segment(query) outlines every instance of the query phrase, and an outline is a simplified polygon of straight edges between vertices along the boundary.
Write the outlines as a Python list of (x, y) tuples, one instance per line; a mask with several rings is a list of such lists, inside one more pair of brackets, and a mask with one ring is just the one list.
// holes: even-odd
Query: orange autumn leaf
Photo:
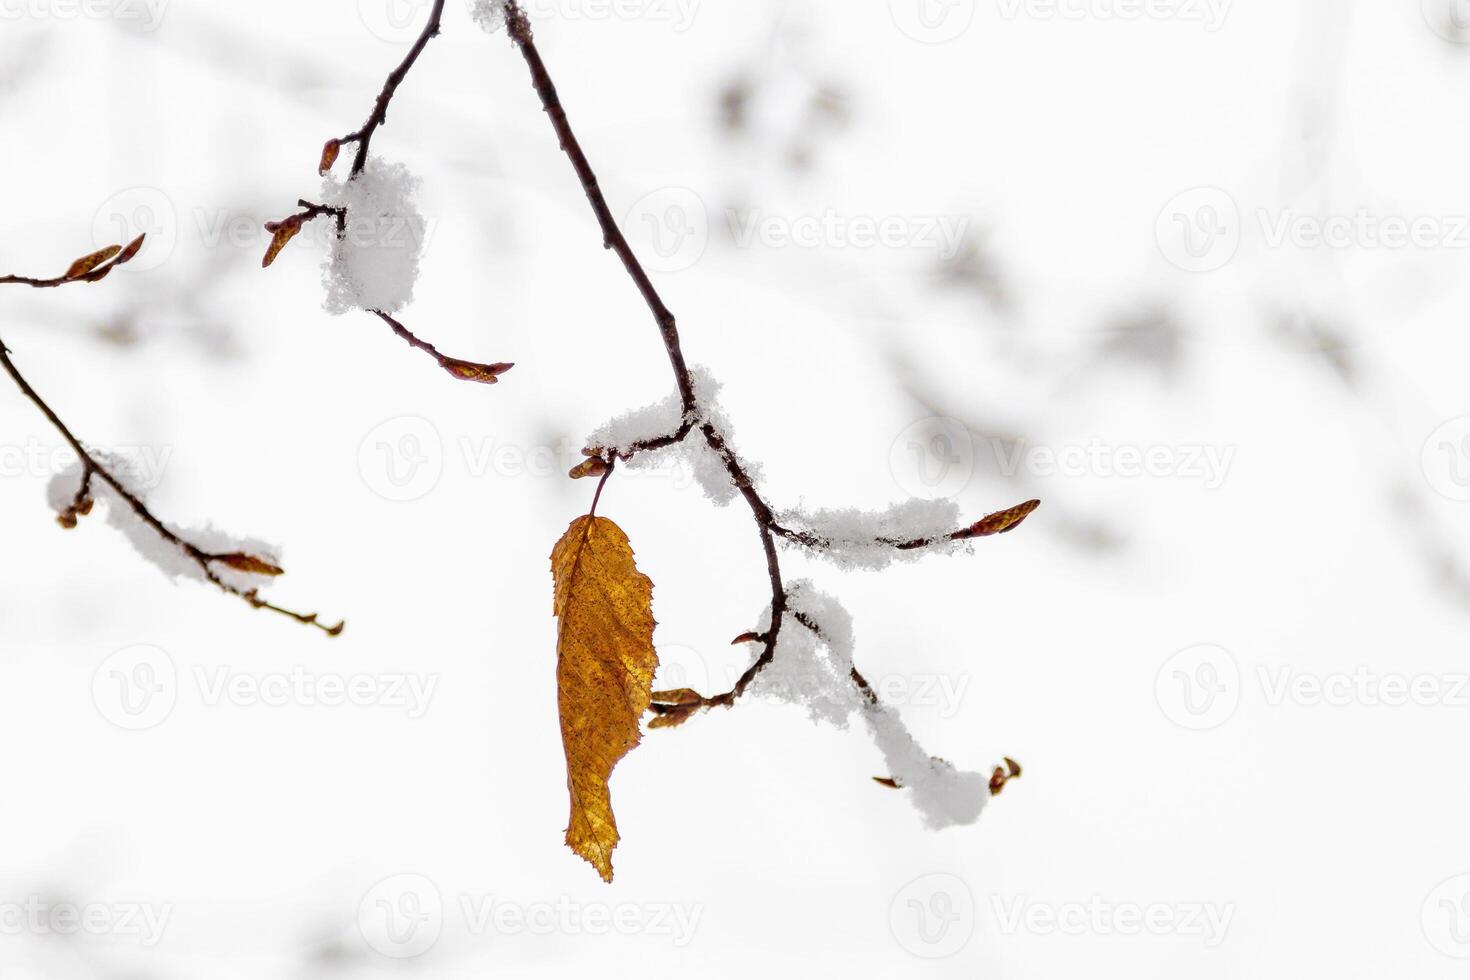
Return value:
[(557, 674), (560, 722), (567, 765), (570, 814), (565, 843), (610, 882), (613, 876), (611, 857), (619, 838), (607, 784), (617, 762), (640, 741), (639, 721), (651, 703), (653, 678), (658, 662), (653, 645), (652, 582), (637, 569), (628, 538), (612, 520), (588, 515), (575, 520), (553, 550), (554, 612), (559, 621)]

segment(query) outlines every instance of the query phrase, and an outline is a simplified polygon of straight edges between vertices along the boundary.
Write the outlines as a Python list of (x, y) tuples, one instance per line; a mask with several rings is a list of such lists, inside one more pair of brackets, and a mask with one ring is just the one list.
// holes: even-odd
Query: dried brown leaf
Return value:
[(117, 255), (123, 250), (121, 245), (111, 245), (75, 260), (68, 269), (63, 278), (70, 280), (80, 278), (87, 275), (103, 263)]
[(565, 843), (596, 868), (605, 881), (612, 881), (612, 852), (619, 839), (607, 783), (615, 766), (640, 740), (639, 720), (651, 704), (653, 676), (658, 662), (653, 645), (652, 582), (637, 569), (628, 538), (612, 520), (588, 515), (575, 520), (553, 550), (554, 612), (559, 621), (557, 673), (560, 721), (567, 766), (571, 810)]

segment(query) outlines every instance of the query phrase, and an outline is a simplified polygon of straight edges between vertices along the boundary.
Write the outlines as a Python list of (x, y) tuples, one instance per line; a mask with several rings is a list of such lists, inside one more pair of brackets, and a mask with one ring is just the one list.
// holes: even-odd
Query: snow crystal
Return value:
[(327, 291), (324, 307), (335, 316), (351, 310), (376, 310), (392, 314), (411, 302), (428, 223), (412, 201), (419, 182), (402, 164), (391, 164), (372, 156), (363, 172), (345, 180), (329, 174), (323, 181), (322, 204), (347, 210), (345, 233), (333, 237), (333, 247), (323, 266), (323, 281)]
[[(690, 372), (698, 407), (698, 415), (692, 419), (695, 429), (680, 443), (655, 451), (639, 453), (625, 464), (632, 470), (652, 469), (668, 465), (671, 460), (686, 467), (709, 498), (720, 506), (729, 505), (739, 493), (722, 458), (710, 446), (699, 429), (707, 423), (713, 425), (733, 451), (731, 424), (717, 402), (721, 385), (706, 368), (693, 367)], [(621, 454), (636, 444), (674, 434), (685, 420), (679, 395), (673, 394), (655, 404), (626, 413), (600, 427), (589, 438), (587, 447)], [(737, 455), (737, 460), (752, 481), (760, 481), (761, 467)]]
[[(846, 569), (881, 570), (896, 560), (912, 560), (937, 553), (949, 553), (970, 548), (969, 543), (943, 540), (959, 527), (960, 515), (958, 506), (953, 501), (913, 499), (896, 504), (882, 512), (867, 512), (856, 509), (820, 510), (814, 512), (790, 511), (778, 515), (778, 523), (794, 531), (804, 531), (820, 539), (823, 546), (819, 554)], [(899, 550), (894, 544), (936, 538), (938, 543), (923, 549)], [(783, 539), (788, 546), (795, 546), (795, 542)]]
[[(202, 569), (176, 545), (163, 538), (137, 515), (130, 504), (99, 476), (93, 475), (89, 490), (92, 500), (105, 506), (107, 522), (123, 534), (141, 557), (161, 570), (170, 580), (187, 579), (207, 581)], [(169, 531), (209, 554), (247, 554), (279, 566), (279, 548), (257, 539), (233, 537), (208, 525), (197, 529), (184, 529), (164, 522)], [(48, 504), (60, 514), (69, 509), (81, 484), (83, 466), (77, 461), (53, 475), (47, 486)], [(130, 492), (140, 500), (135, 471), (125, 458), (92, 450), (92, 456)], [(243, 591), (260, 587), (268, 578), (213, 563), (211, 567), (221, 581)]]
[(472, 0), (470, 10), (471, 16), (476, 23), (488, 33), (496, 33), (505, 25), (507, 13), (505, 0)]
[[(789, 585), (787, 618), (783, 622), (773, 660), (757, 676), (749, 688), (751, 695), (805, 707), (814, 722), (825, 722), (845, 730), (853, 713), (860, 710), (889, 770), (885, 773), (906, 789), (928, 827), (935, 829), (976, 822), (989, 797), (989, 778), (979, 773), (961, 771), (948, 762), (927, 755), (907, 730), (898, 714), (887, 706), (873, 704), (859, 692), (852, 679), (854, 645), (852, 616), (834, 599), (818, 591), (809, 581), (801, 580)], [(763, 620), (763, 629), (770, 627), (769, 606)], [(819, 628), (820, 634), (809, 629), (797, 617)]]

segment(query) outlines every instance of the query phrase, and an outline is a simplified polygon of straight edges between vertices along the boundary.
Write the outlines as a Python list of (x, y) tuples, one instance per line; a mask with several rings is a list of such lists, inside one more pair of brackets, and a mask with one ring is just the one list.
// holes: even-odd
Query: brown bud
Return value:
[(103, 263), (117, 255), (123, 250), (121, 245), (111, 245), (84, 256), (74, 261), (68, 269), (63, 278), (70, 280), (83, 277), (90, 273)]
[(342, 145), (338, 139), (328, 139), (323, 148), (319, 164), (319, 173), (323, 175), (330, 171), (337, 159)]
[(572, 479), (577, 480), (603, 476), (609, 470), (605, 461), (598, 457), (590, 457), (572, 468), (567, 475)]
[(654, 704), (673, 706), (679, 706), (698, 705), (703, 703), (703, 697), (691, 689), (678, 689), (673, 691), (655, 692), (651, 695), (651, 699)]
[(121, 265), (126, 263), (135, 257), (141, 249), (147, 233), (139, 235), (125, 246), (114, 263), (116, 265)]
[(872, 777), (875, 782), (883, 786), (893, 789), (901, 789), (902, 785), (892, 778), (888, 777)]
[(450, 358), (446, 358), (441, 363), (446, 371), (458, 379), (487, 384), (498, 384), (498, 377), (513, 368), (515, 364), (509, 363), (483, 364)]
[(269, 267), (275, 260), (285, 246), (300, 230), (302, 226), (302, 218), (298, 215), (293, 215), (280, 222), (266, 222), (265, 229), (273, 234), (272, 240), (262, 261), (262, 267)]
[(232, 553), (212, 556), (211, 560), (216, 561), (238, 571), (253, 574), (274, 577), (284, 574), (283, 569), (260, 558), (244, 553)]

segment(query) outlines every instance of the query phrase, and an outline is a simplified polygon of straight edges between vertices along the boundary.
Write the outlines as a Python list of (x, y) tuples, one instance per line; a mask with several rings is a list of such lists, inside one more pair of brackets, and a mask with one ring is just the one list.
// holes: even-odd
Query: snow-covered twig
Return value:
[[(141, 552), (156, 559), (170, 574), (181, 574), (175, 560), (181, 559), (199, 578), (257, 608), (277, 613), (335, 636), (341, 633), (345, 624), (323, 625), (315, 613), (302, 614), (261, 599), (251, 579), (271, 579), (284, 572), (260, 547), (234, 547), (224, 535), (201, 533), (196, 540), (164, 523), (149, 510), (140, 493), (128, 485), (122, 473), (126, 465), (87, 449), (25, 378), (11, 358), (9, 349), (0, 339), (0, 365), (23, 395), (33, 403), (65, 440), (78, 457), (77, 489), (71, 494), (52, 493), (61, 526), (74, 529), (80, 517), (91, 513), (99, 483), (116, 498), (109, 503), (109, 517), (131, 536)], [(97, 282), (116, 266), (131, 260), (143, 245), (143, 235), (126, 246), (111, 246), (77, 260), (64, 276), (49, 280), (20, 276), (0, 276), (0, 282), (44, 288), (72, 282)], [(138, 525), (126, 523), (119, 506), (124, 507), (164, 546), (164, 555), (155, 554), (132, 533)], [(218, 541), (219, 547), (207, 547), (198, 540), (208, 536)]]
[[(600, 225), (605, 247), (618, 256), (652, 314), (662, 336), (677, 388), (677, 398), (624, 417), (605, 431), (595, 434), (586, 452), (609, 467), (617, 460), (629, 461), (639, 455), (684, 445), (696, 431), (726, 482), (722, 490), (732, 490), (744, 498), (753, 515), (766, 561), (772, 596), (766, 628), (741, 638), (761, 643), (761, 653), (727, 693), (693, 699), (684, 691), (653, 710), (675, 724), (701, 709), (733, 705), (774, 659), (791, 595), (783, 583), (776, 538), (786, 538), (820, 551), (834, 551), (834, 540), (814, 531), (795, 531), (783, 525), (757, 488), (757, 472), (730, 446), (729, 427), (712, 399), (715, 386), (686, 364), (675, 317), (662, 298), (617, 223), (593, 169), (572, 128), (555, 85), (536, 46), (528, 16), (515, 0), (500, 4), (511, 39), (526, 62), (536, 92)], [(1039, 506), (1039, 501), (1030, 501), (957, 530), (949, 528), (896, 538), (874, 537), (865, 545), (906, 553), (1012, 530)], [(573, 470), (575, 475), (590, 476), (594, 472)], [(854, 672), (854, 685), (862, 678)]]
[[(431, 355), (447, 373), (460, 380), (491, 384), (515, 365), (506, 362), (484, 363), (445, 356), (406, 328), (394, 315), (411, 301), (426, 224), (411, 200), (419, 182), (400, 164), (391, 164), (368, 154), (374, 133), (386, 122), (390, 104), (430, 40), (439, 34), (445, 0), (435, 0), (423, 29), (403, 60), (388, 76), (362, 128), (324, 143), (318, 170), (324, 178), (325, 204), (299, 200), (300, 212), (265, 225), (273, 237), (261, 264), (268, 267), (306, 223), (324, 215), (334, 218), (337, 234), (324, 269), (328, 311), (337, 314), (356, 309), (374, 314), (411, 345)], [(356, 152), (346, 181), (335, 181), (330, 174), (343, 146), (356, 145)], [(351, 225), (359, 216), (369, 232), (364, 240)]]

